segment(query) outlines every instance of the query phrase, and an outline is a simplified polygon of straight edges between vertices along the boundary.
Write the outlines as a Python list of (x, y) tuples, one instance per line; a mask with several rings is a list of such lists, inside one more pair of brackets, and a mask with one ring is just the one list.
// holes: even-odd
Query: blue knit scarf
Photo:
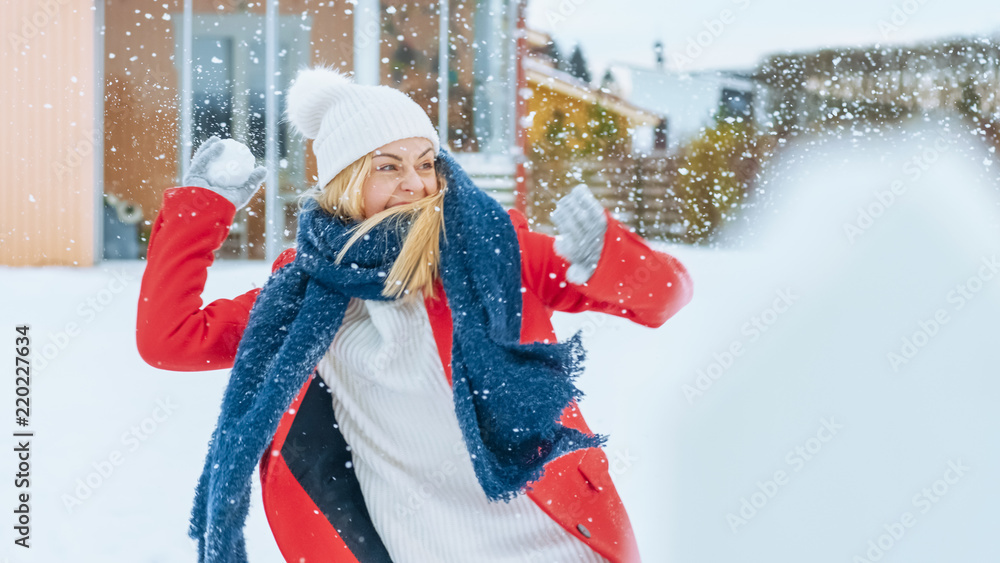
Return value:
[[(439, 152), (436, 166), (448, 183), (443, 202), (445, 233), (441, 242), (440, 276), (453, 318), (452, 376), (455, 411), (479, 482), (488, 499), (509, 501), (529, 483), (541, 477), (545, 463), (574, 450), (602, 445), (606, 437), (585, 434), (557, 423), (566, 405), (583, 395), (572, 382), (582, 369), (583, 353), (579, 333), (565, 343), (520, 344), (521, 310), (520, 248), (509, 216), (496, 201), (475, 186), (446, 150)], [(351, 298), (382, 300), (383, 282), (403, 243), (399, 226), (384, 222), (350, 248), (339, 266), (333, 260), (351, 234), (351, 227), (322, 210), (311, 199), (299, 215), (296, 259), (271, 276), (256, 299), (240, 344), (196, 493), (189, 535), (198, 541), (199, 563), (246, 562), (243, 529), (249, 506), (252, 473), (277, 428), (280, 419), (331, 344)]]

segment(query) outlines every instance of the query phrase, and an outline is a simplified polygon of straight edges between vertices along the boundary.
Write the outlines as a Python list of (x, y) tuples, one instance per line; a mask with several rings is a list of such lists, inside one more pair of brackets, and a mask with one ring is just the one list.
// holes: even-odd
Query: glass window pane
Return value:
[(401, 90), (406, 93), (423, 108), (436, 127), (438, 116), (439, 12), (437, 3), (417, 0), (381, 0), (381, 4), (380, 71), (380, 83)]
[(232, 94), (233, 80), (232, 76), (233, 42), (230, 38), (194, 36), (192, 48), (192, 102), (193, 108), (192, 139), (195, 147), (213, 135), (223, 138), (231, 137), (233, 113)]

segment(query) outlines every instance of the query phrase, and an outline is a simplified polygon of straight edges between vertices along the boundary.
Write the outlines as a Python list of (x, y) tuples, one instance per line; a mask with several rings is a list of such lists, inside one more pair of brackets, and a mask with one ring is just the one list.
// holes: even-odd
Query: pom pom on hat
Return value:
[(322, 67), (301, 70), (287, 92), (287, 116), (290, 123), (297, 132), (309, 139), (315, 139), (319, 132), (323, 117), (334, 102), (340, 89), (353, 84), (348, 77), (331, 68)]
[(341, 171), (356, 160), (388, 143), (409, 137), (422, 137), (431, 141), (435, 154), (441, 150), (436, 130), (423, 108), (401, 91), (385, 86), (367, 86), (355, 84), (346, 76), (332, 68), (319, 67), (300, 70), (286, 97), (286, 115), (293, 128), (305, 137), (314, 139), (313, 150), (317, 160), (318, 184), (322, 188)]

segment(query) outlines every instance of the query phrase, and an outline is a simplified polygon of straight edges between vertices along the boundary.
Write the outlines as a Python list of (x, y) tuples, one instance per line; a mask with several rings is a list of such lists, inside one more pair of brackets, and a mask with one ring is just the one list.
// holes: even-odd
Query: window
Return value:
[[(192, 37), (190, 61), (190, 103), (182, 96), (181, 112), (188, 117), (188, 132), (182, 129), (178, 145), (184, 170), (190, 158), (187, 148), (195, 149), (212, 135), (235, 139), (246, 144), (260, 163), (270, 163), (278, 175), (278, 211), (274, 219), (283, 247), (294, 241), (295, 228), (289, 225), (289, 207), (294, 208), (296, 195), (305, 187), (305, 144), (292, 136), (289, 125), (280, 118), (284, 100), (278, 95), (276, 155), (266, 155), (266, 91), (269, 85), (265, 70), (266, 66), (265, 15), (252, 13), (234, 14), (196, 13), (192, 15)], [(277, 71), (272, 83), (277, 94), (282, 93), (298, 67), (305, 66), (309, 41), (307, 17), (279, 16), (278, 27), (279, 44), (276, 50)], [(224, 248), (224, 253), (246, 259), (249, 255), (250, 238), (249, 218), (254, 212), (248, 205), (238, 213)], [(177, 17), (175, 62), (181, 74), (185, 71), (183, 60), (183, 18)]]
[(752, 119), (752, 104), (753, 94), (751, 93), (728, 88), (723, 88), (721, 95), (721, 112), (723, 117), (741, 117), (745, 119)]

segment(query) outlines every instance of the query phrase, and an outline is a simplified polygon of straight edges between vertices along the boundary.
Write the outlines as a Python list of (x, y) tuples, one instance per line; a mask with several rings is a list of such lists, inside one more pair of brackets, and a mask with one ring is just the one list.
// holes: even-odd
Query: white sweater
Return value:
[(607, 561), (565, 530), (522, 493), (509, 503), (488, 501), (476, 477), (455, 415), (452, 391), (447, 382), (422, 297), (410, 303), (351, 300), (339, 331), (317, 370), (330, 389), (338, 425), (351, 449), (354, 468), (374, 525), (395, 563), (603, 562)]

